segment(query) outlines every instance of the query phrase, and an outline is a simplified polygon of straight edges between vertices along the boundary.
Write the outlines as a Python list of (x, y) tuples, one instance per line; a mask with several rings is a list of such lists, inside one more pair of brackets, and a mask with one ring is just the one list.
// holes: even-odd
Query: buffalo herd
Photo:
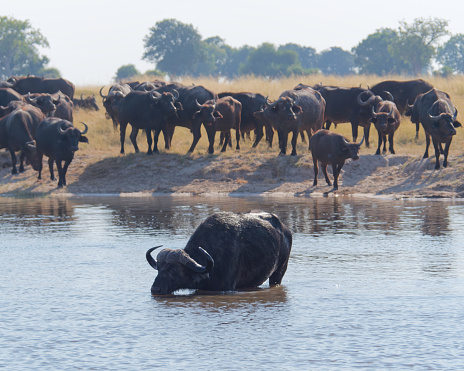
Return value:
[[(240, 139), (253, 131), (255, 138), (252, 146), (256, 147), (264, 136), (270, 148), (276, 131), (280, 153), (286, 155), (289, 134), (291, 133), (291, 155), (297, 155), (296, 145), (299, 137), (306, 141), (305, 131), (314, 164), (316, 186), (319, 162), (327, 183), (331, 186), (326, 167), (331, 164), (335, 191), (338, 187), (338, 176), (345, 161), (350, 158), (357, 159), (362, 142), (368, 147), (371, 124), (375, 127), (378, 137), (377, 156), (388, 151), (394, 154), (394, 135), (400, 125), (402, 115), (410, 116), (412, 123), (416, 124), (416, 137), (421, 123), (426, 135), (426, 149), (423, 157), (428, 158), (428, 149), (432, 140), (436, 158), (435, 169), (440, 168), (439, 154), (444, 154), (443, 168), (448, 166), (448, 154), (452, 139), (461, 125), (457, 120), (457, 110), (448, 94), (438, 90), (422, 79), (406, 81), (384, 81), (368, 88), (300, 84), (284, 92), (274, 101), (258, 93), (244, 92), (214, 92), (202, 86), (167, 83), (161, 81), (121, 83), (112, 85), (106, 94), (100, 88), (100, 93), (107, 117), (120, 132), (120, 154), (125, 153), (124, 145), (127, 126), (131, 127), (130, 139), (135, 151), (139, 152), (136, 135), (141, 130), (146, 132), (149, 155), (158, 152), (158, 138), (163, 133), (166, 150), (171, 148), (175, 127), (180, 126), (189, 129), (193, 137), (188, 153), (193, 152), (201, 136), (201, 127), (206, 131), (208, 142), (208, 153), (214, 153), (215, 136), (218, 131), (221, 135), (222, 152), (232, 145), (232, 129), (235, 130), (236, 150), (240, 150)], [(83, 123), (83, 132), (73, 126), (73, 109), (100, 110), (94, 96), (74, 98), (75, 88), (70, 81), (60, 78), (55, 79), (30, 76), (14, 76), (0, 83), (0, 147), (10, 150), (13, 166), (12, 173), (17, 174), (16, 152), (21, 151), (19, 172), (24, 171), (24, 160), (41, 174), (43, 154), (49, 158), (50, 178), (54, 179), (53, 164), (56, 163), (59, 178), (58, 187), (66, 186), (66, 171), (80, 142), (87, 142), (87, 125)], [(331, 124), (351, 123), (353, 143), (339, 134), (329, 131)], [(359, 126), (363, 129), (362, 141), (357, 142)]]

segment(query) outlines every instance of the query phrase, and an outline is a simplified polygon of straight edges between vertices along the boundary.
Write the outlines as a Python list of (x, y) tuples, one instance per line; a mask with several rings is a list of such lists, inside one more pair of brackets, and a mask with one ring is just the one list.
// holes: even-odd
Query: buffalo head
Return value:
[(83, 132), (73, 126), (70, 122), (63, 120), (58, 126), (59, 139), (60, 143), (72, 152), (78, 151), (78, 143), (81, 142), (89, 143), (88, 138), (84, 136), (88, 130), (88, 126), (82, 122), (85, 128)]
[(203, 266), (193, 259), (183, 250), (179, 249), (175, 250), (169, 249), (163, 249), (158, 255), (156, 261), (151, 255), (152, 251), (162, 246), (158, 246), (150, 249), (146, 252), (146, 259), (151, 266), (159, 272), (151, 288), (152, 295), (161, 295), (172, 294), (174, 291), (185, 288), (190, 289), (195, 289), (199, 287), (199, 283), (204, 280), (209, 278), (209, 272), (214, 268), (214, 262), (211, 256), (205, 250), (200, 247), (197, 248), (199, 253), (206, 262)]
[(193, 116), (193, 120), (202, 122), (205, 125), (211, 124), (215, 122), (218, 118), (222, 118), (222, 116), (216, 109), (216, 100), (210, 100), (204, 103), (205, 104), (201, 104), (195, 99), (196, 110), (197, 109)]
[[(456, 120), (458, 112), (454, 106), (452, 107), (446, 100), (442, 99), (438, 99), (427, 112), (428, 115), (432, 123), (431, 128), (433, 132), (437, 135), (441, 137), (447, 137), (456, 135), (456, 129), (454, 128), (461, 127), (461, 123)], [(435, 111), (435, 115), (431, 113)], [(454, 108), (454, 113), (452, 113)]]
[(269, 105), (261, 111), (255, 112), (254, 117), (261, 119), (265, 119), (276, 125), (290, 121), (296, 120), (301, 113), (302, 115), (302, 108), (296, 104), (294, 100), (290, 97), (284, 96), (272, 103), (268, 102)]

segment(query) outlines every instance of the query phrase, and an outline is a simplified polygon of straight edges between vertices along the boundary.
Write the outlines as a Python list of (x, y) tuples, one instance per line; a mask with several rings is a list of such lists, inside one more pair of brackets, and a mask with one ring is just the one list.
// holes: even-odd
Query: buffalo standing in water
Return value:
[(194, 289), (222, 291), (256, 287), (262, 284), (268, 279), (270, 285), (280, 284), (286, 271), (292, 243), (292, 235), (289, 229), (273, 214), (260, 211), (246, 213), (218, 212), (204, 220), (191, 237), (184, 249), (163, 249), (158, 255), (156, 260), (151, 256), (151, 252), (158, 247), (150, 248), (146, 254), (147, 261), (154, 269), (158, 270), (158, 274), (151, 288), (152, 295), (159, 295), (170, 294), (179, 289)]

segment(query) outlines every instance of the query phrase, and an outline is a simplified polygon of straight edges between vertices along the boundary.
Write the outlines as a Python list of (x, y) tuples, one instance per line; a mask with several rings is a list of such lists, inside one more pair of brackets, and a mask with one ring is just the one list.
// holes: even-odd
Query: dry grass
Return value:
[[(317, 76), (293, 77), (276, 80), (272, 80), (251, 76), (229, 81), (222, 81), (212, 78), (182, 78), (181, 82), (187, 85), (191, 84), (202, 85), (216, 92), (229, 91), (235, 92), (248, 91), (268, 95), (270, 99), (276, 99), (284, 90), (291, 89), (300, 82), (311, 85), (321, 82), (325, 85), (354, 86), (372, 86), (378, 82), (390, 79), (404, 80), (406, 78), (395, 76), (384, 77), (363, 75), (343, 77), (335, 76)], [(89, 125), (88, 136), (91, 144), (83, 146), (84, 152), (90, 155), (95, 154), (105, 157), (119, 156), (119, 130), (114, 131), (111, 120), (106, 119), (104, 109), (101, 104), (101, 98), (96, 98), (102, 108), (99, 112), (75, 111), (74, 119), (77, 127), (82, 120)], [(402, 117), (402, 122), (395, 136), (395, 148), (397, 154), (420, 155), (425, 151), (425, 136), (421, 127), (419, 139), (415, 141), (415, 127), (407, 117)], [(437, 88), (449, 93), (459, 112), (464, 112), (464, 77), (445, 78), (431, 77), (423, 77)], [(171, 152), (184, 155), (190, 146), (192, 140), (192, 136), (188, 129), (178, 127), (175, 132)], [(251, 149), (251, 142), (247, 141), (241, 145), (241, 154), (252, 156), (258, 154), (279, 153), (276, 144), (270, 150), (264, 142), (261, 142), (257, 149)], [(460, 127), (451, 147), (450, 155), (459, 156), (463, 154), (464, 135), (463, 128)], [(202, 130), (203, 134), (192, 157), (207, 155), (207, 140), (206, 133)], [(101, 86), (77, 86), (76, 95), (93, 93), (98, 97)], [(374, 154), (377, 146), (377, 136), (375, 128), (371, 127), (371, 148), (363, 148), (361, 154)], [(338, 125), (336, 129), (331, 128), (351, 139), (351, 125), (347, 123)], [(141, 151), (147, 151), (145, 133), (140, 132), (138, 136), (138, 142)], [(133, 148), (128, 138), (131, 129), (128, 129), (126, 135), (126, 153), (133, 153)], [(298, 145), (299, 154), (307, 154), (307, 145), (299, 140)], [(161, 135), (159, 145), (160, 151), (164, 151), (164, 142)], [(229, 149), (226, 153), (220, 156), (230, 156), (234, 150)], [(215, 154), (219, 152), (218, 146)], [(360, 132), (362, 136), (362, 127)]]

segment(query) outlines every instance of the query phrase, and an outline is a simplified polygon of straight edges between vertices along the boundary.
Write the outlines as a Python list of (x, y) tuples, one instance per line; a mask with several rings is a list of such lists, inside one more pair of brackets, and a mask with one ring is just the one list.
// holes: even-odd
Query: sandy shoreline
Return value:
[[(83, 151), (78, 153), (69, 168), (67, 178), (68, 187), (57, 189), (57, 183), (49, 179), (48, 167), (44, 160), (43, 180), (37, 180), (37, 173), (28, 166), (23, 174), (11, 175), (11, 166), (0, 169), (0, 195), (23, 197), (44, 196), (74, 196), (78, 195), (135, 197), (165, 195), (184, 195), (223, 196), (321, 197), (331, 193), (332, 187), (326, 185), (323, 175), (319, 174), (317, 187), (313, 186), (313, 174), (311, 154), (295, 156), (277, 156), (273, 154), (238, 154), (199, 156), (162, 153), (152, 156), (142, 153), (123, 156), (89, 155)], [(358, 161), (348, 161), (342, 171), (338, 195), (351, 196), (397, 198), (464, 198), (464, 158), (460, 156), (450, 157), (448, 169), (434, 170), (435, 158), (423, 159), (418, 156), (389, 155), (385, 156), (362, 155)], [(7, 161), (6, 153), (2, 152), (0, 160)]]

